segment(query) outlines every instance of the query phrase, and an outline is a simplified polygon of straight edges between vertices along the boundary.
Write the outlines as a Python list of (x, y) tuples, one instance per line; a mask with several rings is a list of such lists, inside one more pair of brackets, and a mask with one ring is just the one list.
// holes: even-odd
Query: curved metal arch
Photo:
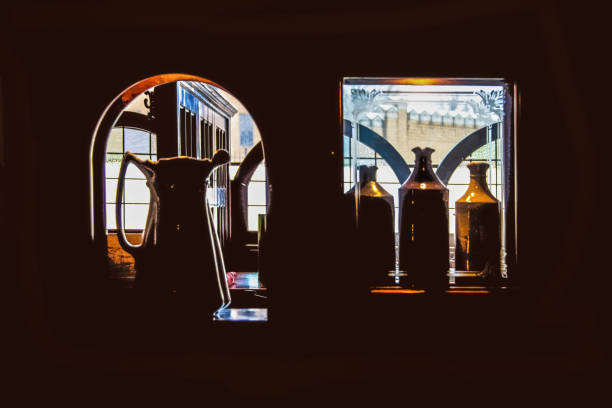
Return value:
[[(411, 172), (408, 165), (396, 149), (380, 135), (367, 127), (360, 124), (358, 125), (359, 137), (359, 141), (372, 149), (380, 155), (389, 165), (397, 177), (400, 184), (407, 180)], [(351, 122), (345, 119), (344, 121), (343, 132), (345, 136), (352, 138), (352, 132), (353, 126)]]
[[(466, 136), (461, 140), (451, 149), (440, 163), (436, 172), (441, 181), (446, 185), (455, 170), (465, 158), (479, 148), (487, 144), (487, 132), (488, 126), (477, 130)], [(500, 130), (500, 123), (496, 123), (490, 126), (491, 132), (491, 137), (489, 141), (494, 141), (499, 138)]]

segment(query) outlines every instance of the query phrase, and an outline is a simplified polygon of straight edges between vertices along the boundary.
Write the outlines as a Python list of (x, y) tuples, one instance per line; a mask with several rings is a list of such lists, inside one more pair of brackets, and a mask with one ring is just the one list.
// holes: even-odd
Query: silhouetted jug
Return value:
[[(221, 247), (212, 219), (206, 196), (208, 179), (214, 168), (229, 161), (229, 153), (224, 150), (218, 150), (211, 160), (186, 157), (163, 158), (158, 161), (141, 160), (129, 152), (125, 153), (120, 169), (116, 200), (116, 220), (118, 240), (123, 249), (134, 257), (136, 272), (135, 288), (141, 292), (149, 295), (170, 296), (189, 306), (211, 315), (227, 307), (231, 301)], [(126, 239), (121, 216), (125, 174), (131, 162), (146, 176), (146, 184), (150, 191), (149, 210), (140, 245), (133, 245)]]

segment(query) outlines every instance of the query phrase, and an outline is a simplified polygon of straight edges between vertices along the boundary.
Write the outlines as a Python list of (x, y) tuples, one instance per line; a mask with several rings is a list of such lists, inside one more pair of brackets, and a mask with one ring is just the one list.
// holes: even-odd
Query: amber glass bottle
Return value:
[(448, 199), (448, 190), (433, 171), (431, 161), (431, 155), (434, 149), (428, 148), (422, 149), (418, 147), (411, 150), (415, 153), (415, 166), (414, 170), (408, 179), (399, 189), (400, 210), (400, 242), (399, 261), (400, 269), (408, 273), (408, 279), (414, 283), (417, 288), (434, 289), (442, 289), (448, 285), (449, 256)]
[(470, 183), (466, 193), (455, 203), (456, 213), (456, 271), (463, 271), (476, 272), (484, 278), (493, 279), (500, 276), (500, 257), (501, 245), (500, 222), (500, 203), (489, 190), (486, 179), (486, 175), (489, 165), (485, 162), (471, 162), (468, 166), (470, 173)]
[[(394, 220), (394, 203), (393, 196), (384, 189), (376, 180), (377, 166), (359, 166), (359, 176), (360, 182), (357, 224), (357, 252), (359, 259), (357, 263), (361, 279), (367, 284), (372, 285), (384, 282), (388, 275), (389, 271), (395, 270), (395, 243)], [(354, 197), (354, 187), (345, 194)]]

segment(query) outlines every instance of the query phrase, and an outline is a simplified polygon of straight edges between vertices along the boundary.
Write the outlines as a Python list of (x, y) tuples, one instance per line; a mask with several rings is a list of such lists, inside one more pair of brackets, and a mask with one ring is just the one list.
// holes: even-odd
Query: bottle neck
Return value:
[(489, 167), (488, 163), (480, 162), (473, 162), (468, 165), (470, 172), (470, 188), (480, 190), (490, 195), (491, 194), (488, 188), (487, 181), (487, 171)]
[(415, 181), (434, 181), (434, 172), (431, 161), (430, 157), (424, 156), (425, 155), (418, 157), (415, 161), (415, 167), (413, 172), (413, 176)]
[(359, 169), (360, 185), (363, 186), (367, 183), (372, 182), (376, 182), (376, 175), (377, 167), (375, 166), (361, 166)]
[(484, 175), (470, 175), (470, 186), (479, 187), (486, 186), (486, 176)]
[(470, 178), (469, 190), (477, 193), (479, 192), (494, 198), (494, 197), (488, 187), (487, 181), (486, 174), (479, 174), (477, 175), (471, 175)]

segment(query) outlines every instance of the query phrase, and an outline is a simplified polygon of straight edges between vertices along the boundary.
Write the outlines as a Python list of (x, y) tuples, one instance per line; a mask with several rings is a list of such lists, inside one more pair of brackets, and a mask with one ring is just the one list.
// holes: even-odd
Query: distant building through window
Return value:
[(239, 118), (240, 122), (240, 143), (241, 147), (245, 147), (249, 148), (253, 146), (253, 121), (251, 115), (242, 113)]

